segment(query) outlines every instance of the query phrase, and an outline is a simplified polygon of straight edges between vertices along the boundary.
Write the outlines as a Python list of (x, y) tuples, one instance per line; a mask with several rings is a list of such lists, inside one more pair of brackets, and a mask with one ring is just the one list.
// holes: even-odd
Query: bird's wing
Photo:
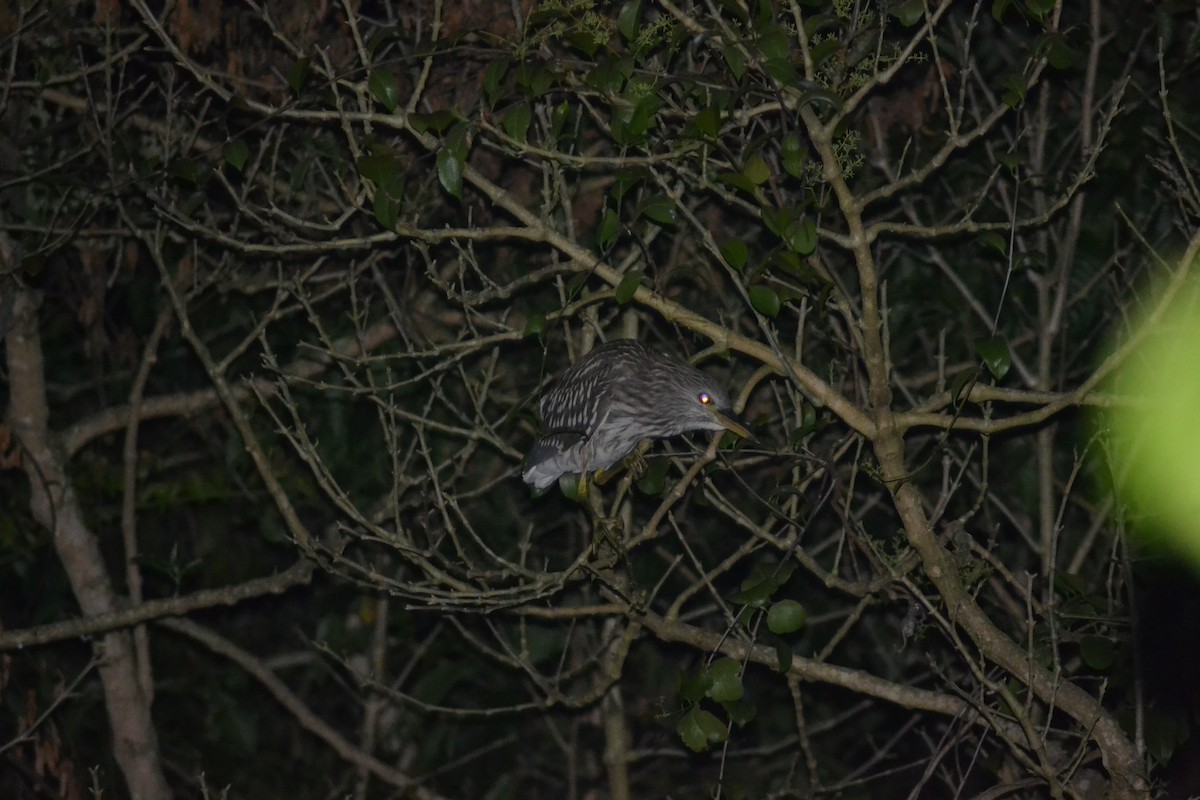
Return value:
[(585, 359), (567, 370), (557, 384), (543, 396), (540, 405), (541, 415), (546, 434), (573, 434), (581, 438), (590, 437), (601, 422), (606, 418), (612, 401), (614, 361), (605, 359)]

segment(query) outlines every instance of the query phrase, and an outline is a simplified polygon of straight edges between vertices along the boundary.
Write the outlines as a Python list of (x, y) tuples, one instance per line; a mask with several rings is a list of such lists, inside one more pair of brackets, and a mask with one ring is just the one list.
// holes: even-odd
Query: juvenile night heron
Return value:
[(689, 365), (656, 353), (635, 340), (618, 340), (598, 347), (566, 371), (556, 385), (541, 398), (540, 411), (545, 433), (532, 448), (524, 464), (523, 480), (541, 492), (565, 473), (583, 473), (608, 469), (629, 454), (641, 440), (668, 438), (687, 432), (729, 430), (745, 438), (753, 438), (747, 427), (732, 414), (728, 395), (713, 379)]

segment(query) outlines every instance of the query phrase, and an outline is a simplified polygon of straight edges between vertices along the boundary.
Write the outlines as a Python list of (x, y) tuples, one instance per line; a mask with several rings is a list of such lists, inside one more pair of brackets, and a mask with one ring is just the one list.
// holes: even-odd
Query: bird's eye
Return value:
[(708, 393), (702, 392), (698, 395), (699, 402), (703, 405), (707, 405), (711, 404), (712, 400), (711, 396)]

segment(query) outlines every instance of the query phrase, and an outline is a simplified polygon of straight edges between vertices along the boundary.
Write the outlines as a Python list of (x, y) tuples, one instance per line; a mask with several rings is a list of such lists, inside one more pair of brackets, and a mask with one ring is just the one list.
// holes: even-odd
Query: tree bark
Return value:
[[(105, 566), (95, 534), (87, 526), (80, 503), (67, 476), (60, 449), (49, 429), (43, 355), (38, 327), (36, 294), (19, 288), (13, 310), (13, 324), (5, 340), (10, 383), (8, 421), (23, 447), (23, 465), (30, 482), (30, 504), (34, 519), (52, 533), (54, 545), (81, 610), (87, 616), (109, 614), (119, 609), (119, 600)], [(130, 796), (142, 800), (169, 800), (171, 793), (163, 773), (148, 700), (139, 684), (133, 639), (127, 631), (109, 632), (96, 641), (100, 677), (113, 739), (113, 752), (127, 783)]]

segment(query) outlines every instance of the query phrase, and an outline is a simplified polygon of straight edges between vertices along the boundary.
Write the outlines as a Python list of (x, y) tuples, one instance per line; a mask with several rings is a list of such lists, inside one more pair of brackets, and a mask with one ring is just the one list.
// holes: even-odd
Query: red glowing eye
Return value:
[(698, 397), (699, 402), (703, 405), (708, 405), (712, 402), (709, 394), (701, 392)]

